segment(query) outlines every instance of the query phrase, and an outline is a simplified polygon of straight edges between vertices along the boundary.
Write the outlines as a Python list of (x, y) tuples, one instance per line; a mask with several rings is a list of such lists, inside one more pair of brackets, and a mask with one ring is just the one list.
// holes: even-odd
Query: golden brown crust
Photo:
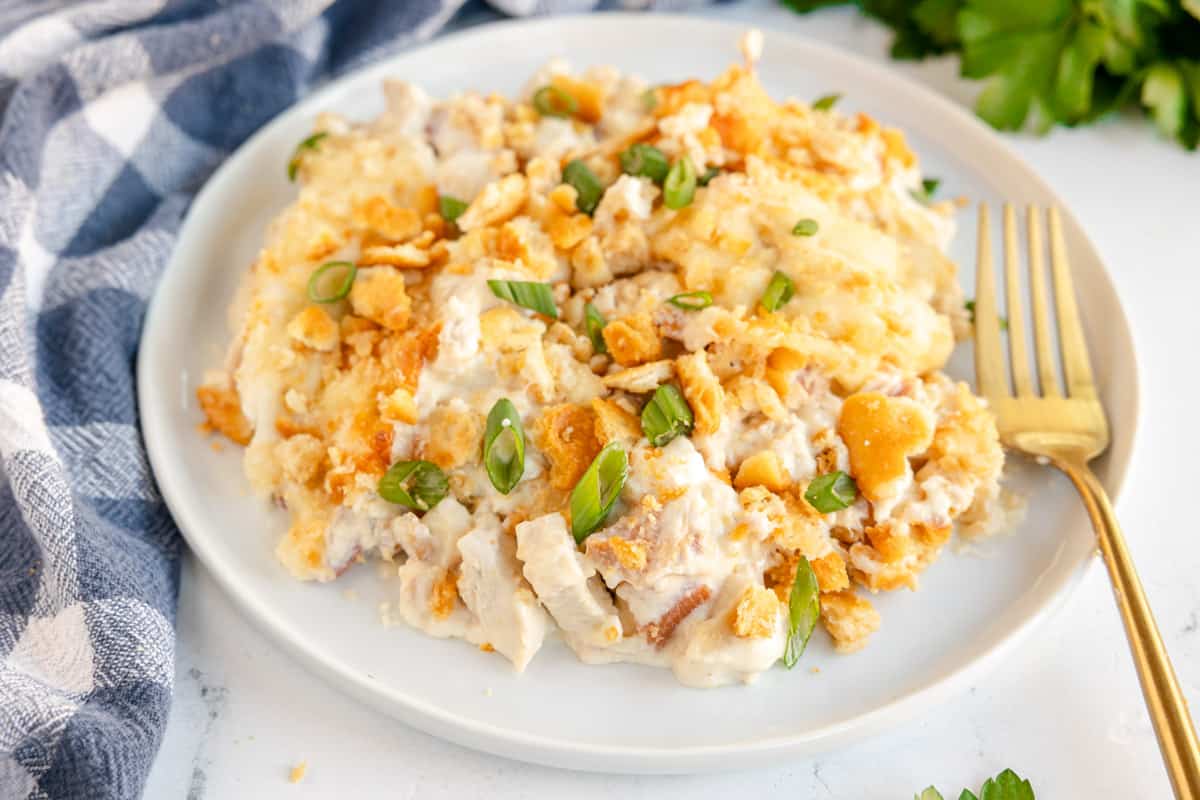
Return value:
[(551, 461), (549, 479), (553, 487), (562, 490), (572, 489), (601, 448), (596, 432), (596, 416), (591, 407), (579, 404), (561, 404), (546, 409), (536, 422), (534, 431), (536, 444)]
[(627, 367), (636, 366), (658, 360), (663, 355), (663, 341), (654, 324), (652, 316), (648, 313), (637, 313), (627, 317), (610, 321), (601, 331), (609, 352), (617, 363)]
[(871, 500), (881, 499), (892, 483), (908, 473), (908, 457), (923, 452), (930, 444), (933, 434), (927, 414), (912, 400), (887, 396), (876, 392), (853, 394), (844, 401), (838, 422), (838, 432), (849, 450), (851, 472), (864, 495)]
[(774, 592), (762, 586), (751, 584), (743, 593), (731, 615), (731, 626), (736, 636), (743, 638), (770, 638), (776, 630), (779, 615), (782, 605)]
[(427, 418), (428, 437), (421, 442), (419, 449), (421, 457), (432, 462), (445, 470), (450, 470), (465, 464), (478, 463), (481, 449), (481, 439), (484, 429), (484, 421), (481, 415), (471, 410), (448, 406), (443, 406), (432, 411)]
[(351, 307), (355, 313), (391, 330), (399, 331), (406, 327), (410, 317), (411, 303), (406, 291), (406, 283), (402, 273), (385, 267), (360, 269), (350, 291), (349, 298)]
[(719, 381), (713, 373), (703, 350), (678, 357), (675, 361), (675, 369), (679, 377), (684, 396), (692, 410), (695, 420), (695, 432), (700, 435), (715, 433), (719, 429), (725, 408), (725, 399), (724, 392)]
[(821, 610), (820, 617), (823, 625), (833, 639), (836, 650), (844, 653), (853, 652), (862, 648), (869, 637), (880, 626), (880, 617), (870, 602), (851, 591), (841, 591), (821, 595)]
[(196, 393), (197, 399), (210, 427), (240, 445), (248, 444), (253, 434), (253, 428), (241, 409), (240, 400), (235, 389), (231, 386), (204, 385), (197, 388)]

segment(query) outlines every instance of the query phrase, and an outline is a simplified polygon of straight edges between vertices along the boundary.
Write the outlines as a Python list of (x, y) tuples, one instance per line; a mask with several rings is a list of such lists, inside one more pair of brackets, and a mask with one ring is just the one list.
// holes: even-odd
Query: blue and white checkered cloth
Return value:
[[(125, 798), (139, 795), (163, 733), (172, 690), (179, 539), (151, 476), (138, 428), (134, 367), (144, 309), (191, 198), (218, 164), (249, 135), (318, 82), (377, 56), (432, 36), (464, 5), (464, 0), (92, 0), (29, 0), (0, 8), (0, 798)], [(510, 15), (652, 3), (586, 0), (492, 0)], [(465, 13), (477, 20), (489, 13), (477, 2)]]

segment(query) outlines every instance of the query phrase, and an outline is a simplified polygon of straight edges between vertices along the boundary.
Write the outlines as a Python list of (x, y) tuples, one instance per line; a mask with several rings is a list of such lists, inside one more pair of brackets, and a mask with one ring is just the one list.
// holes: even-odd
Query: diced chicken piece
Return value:
[(470, 529), (472, 521), (470, 512), (452, 497), (447, 497), (420, 519), (408, 512), (393, 521), (393, 534), (408, 558), (398, 571), (401, 582), (400, 594), (395, 605), (405, 622), (421, 631), (440, 638), (454, 637), (463, 638), (478, 644), (484, 642), (478, 622), (458, 599), (456, 587), (460, 558), (457, 542)]
[(713, 687), (738, 682), (751, 682), (762, 672), (770, 668), (782, 655), (786, 641), (786, 614), (780, 613), (775, 617), (768, 635), (738, 636), (733, 624), (739, 604), (750, 588), (757, 585), (755, 579), (740, 573), (728, 578), (711, 607), (707, 619), (680, 630), (677, 636), (682, 638), (672, 664), (676, 677), (685, 685), (701, 688)]
[(622, 626), (615, 607), (594, 569), (578, 552), (562, 515), (554, 512), (520, 524), (516, 526), (517, 556), (523, 563), (524, 575), (536, 592), (538, 597), (562, 630), (569, 644), (577, 650), (582, 646), (604, 647), (620, 640), (622, 636)]
[(458, 590), (463, 602), (479, 621), (487, 643), (511, 661), (518, 672), (523, 670), (541, 646), (547, 629), (546, 615), (522, 575), (515, 553), (516, 545), (512, 538), (501, 530), (498, 519), (494, 515), (480, 514), (474, 529), (458, 540), (457, 547), (462, 559), (458, 581)]
[(385, 113), (378, 118), (373, 127), (381, 132), (389, 131), (402, 136), (422, 136), (429, 119), (433, 104), (429, 96), (423, 89), (406, 81), (389, 79), (384, 81), (383, 86), (387, 107)]
[(340, 574), (359, 553), (365, 554), (376, 551), (385, 558), (391, 558), (396, 546), (393, 521), (399, 510), (396, 506), (377, 497), (365, 497), (352, 509), (338, 507), (325, 534), (325, 558), (330, 567)]

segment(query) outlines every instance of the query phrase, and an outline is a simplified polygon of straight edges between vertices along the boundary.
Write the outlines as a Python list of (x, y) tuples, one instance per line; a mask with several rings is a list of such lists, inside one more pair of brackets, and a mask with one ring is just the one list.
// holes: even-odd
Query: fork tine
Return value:
[(1030, 396), (1034, 394), (1029, 364), (1021, 289), (1017, 227), (1014, 208), (1011, 204), (1005, 202), (1003, 210), (1004, 257), (1010, 355), (1015, 393), (1020, 396)]
[(1051, 260), (1059, 326), (1059, 339), (1063, 357), (1064, 371), (1068, 392), (1071, 397), (1096, 398), (1089, 357), (1080, 319), (1058, 209), (1051, 206), (1049, 213)]
[(1039, 209), (1032, 205), (1028, 207), (1027, 219), (1030, 275), (1031, 304), (1034, 323), (1036, 358), (1042, 396), (1053, 397), (1061, 395), (1056, 367), (1056, 358), (1051, 332), (1047, 294), (1046, 272)]
[(1007, 371), (1001, 347), (999, 321), (996, 305), (995, 277), (992, 259), (988, 206), (980, 202), (979, 209), (975, 317), (975, 330), (976, 346), (975, 359), (977, 383), (982, 394), (989, 399), (1008, 396)]

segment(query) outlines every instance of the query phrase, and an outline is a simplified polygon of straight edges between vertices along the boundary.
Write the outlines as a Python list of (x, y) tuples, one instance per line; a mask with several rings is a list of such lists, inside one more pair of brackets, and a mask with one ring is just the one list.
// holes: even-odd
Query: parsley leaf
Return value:
[[(958, 800), (1036, 800), (1031, 784), (1028, 780), (1023, 779), (1010, 769), (1006, 769), (995, 777), (987, 779), (978, 796), (965, 788), (958, 796)], [(945, 800), (934, 786), (930, 786), (915, 796), (913, 800)]]
[(1088, 123), (1119, 107), (1139, 103), (1163, 133), (1191, 149), (1200, 145), (1200, 0), (781, 0), (786, 5), (803, 14), (832, 5), (851, 5), (893, 29), (892, 56), (901, 59), (916, 59), (947, 52), (960, 52), (962, 75), (985, 82), (976, 104), (977, 113), (996, 128), (1010, 131), (1029, 126), (1040, 132), (1056, 124), (1073, 125)]
[(1021, 778), (1010, 769), (1006, 769), (995, 778), (987, 780), (981, 790), (979, 800), (1035, 800), (1033, 790), (1029, 781)]

